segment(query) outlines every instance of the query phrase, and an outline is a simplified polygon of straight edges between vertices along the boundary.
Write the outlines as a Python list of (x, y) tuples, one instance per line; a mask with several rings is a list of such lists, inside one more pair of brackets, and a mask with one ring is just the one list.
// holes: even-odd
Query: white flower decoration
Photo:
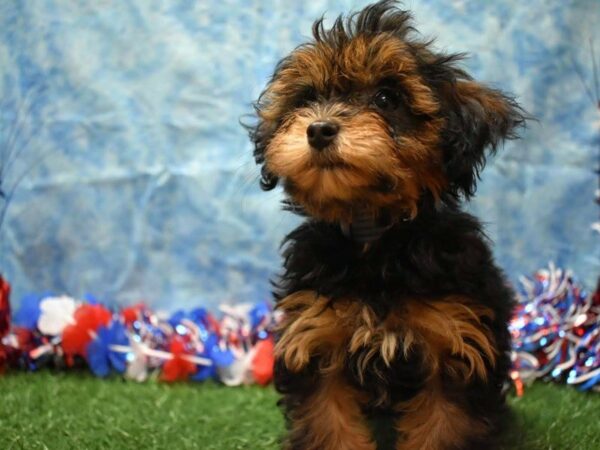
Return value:
[(73, 317), (76, 307), (76, 301), (72, 298), (65, 296), (58, 297), (47, 297), (40, 301), (40, 314), (37, 325), (42, 334), (53, 336), (60, 335), (66, 326), (75, 322)]

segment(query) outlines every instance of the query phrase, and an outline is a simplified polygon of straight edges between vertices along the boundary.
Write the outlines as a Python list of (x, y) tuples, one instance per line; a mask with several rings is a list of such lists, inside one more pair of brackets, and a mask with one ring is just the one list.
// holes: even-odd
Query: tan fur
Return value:
[(342, 366), (345, 353), (345, 343), (352, 328), (355, 315), (360, 313), (359, 304), (355, 302), (337, 302), (333, 304), (327, 297), (317, 296), (313, 291), (301, 291), (287, 297), (278, 303), (277, 307), (285, 313), (284, 319), (280, 326), (281, 335), (275, 347), (275, 356), (283, 360), (287, 368), (292, 371), (301, 371), (306, 365), (312, 356), (320, 355), (321, 359), (321, 367), (323, 371), (332, 371)]
[(391, 364), (400, 346), (399, 342), (400, 336), (397, 330), (388, 330), (380, 323), (370, 308), (356, 301), (342, 300), (332, 301), (311, 291), (301, 291), (285, 298), (277, 306), (286, 313), (280, 327), (280, 337), (275, 348), (275, 356), (283, 360), (290, 371), (301, 371), (313, 356), (320, 356), (320, 368), (323, 373), (336, 371), (341, 368), (347, 355), (362, 351), (358, 364), (359, 374), (365, 370), (372, 359), (379, 354), (387, 365)]
[(389, 330), (380, 323), (377, 323), (375, 316), (369, 308), (364, 308), (358, 326), (352, 334), (348, 347), (349, 352), (353, 354), (361, 350), (364, 350), (358, 361), (358, 372), (361, 382), (364, 382), (363, 375), (372, 359), (379, 355), (381, 356), (387, 366), (391, 364), (396, 355), (399, 345), (400, 335), (400, 330)]
[[(375, 214), (383, 207), (388, 207), (397, 212), (408, 212), (410, 216), (416, 215), (418, 201), (423, 189), (429, 190), (437, 198), (446, 184), (437, 145), (438, 131), (441, 127), (441, 121), (427, 122), (415, 136), (403, 136), (394, 141), (384, 120), (375, 112), (362, 112), (343, 117), (344, 108), (341, 104), (321, 111), (305, 108), (292, 115), (266, 148), (266, 160), (269, 171), (292, 182), (295, 188), (291, 195), (313, 215), (331, 221), (349, 218), (354, 208), (359, 207)], [(306, 138), (306, 129), (311, 123), (324, 117), (335, 121), (341, 125), (339, 136), (326, 161), (318, 160), (311, 150)], [(382, 174), (394, 181), (396, 189), (389, 193), (380, 193), (373, 190)], [(326, 163), (328, 167), (324, 167), (319, 163)]]
[(449, 401), (443, 394), (439, 380), (437, 376), (429, 381), (422, 391), (409, 401), (398, 405), (397, 410), (403, 414), (396, 425), (399, 435), (396, 450), (441, 450), (459, 448), (465, 441), (466, 437), (474, 438), (485, 433), (486, 429), (485, 424), (471, 417), (458, 406)]
[(486, 362), (493, 366), (496, 360), (496, 352), (491, 332), (482, 321), (483, 317), (493, 318), (493, 314), (488, 308), (470, 303), (466, 298), (455, 296), (436, 301), (414, 300), (406, 302), (404, 308), (392, 312), (383, 322), (379, 321), (373, 311), (367, 306), (351, 300), (338, 300), (334, 302), (311, 291), (301, 291), (286, 297), (277, 305), (285, 314), (279, 330), (281, 334), (275, 348), (276, 357), (282, 359), (291, 371), (301, 371), (313, 356), (320, 356), (321, 371), (332, 371), (341, 367), (348, 352), (352, 354), (361, 351), (361, 356), (358, 361), (358, 372), (360, 377), (375, 357), (380, 355), (386, 365), (390, 365), (400, 348), (406, 357), (410, 351), (415, 350), (422, 353), (433, 377), (442, 369), (451, 376), (467, 381), (475, 376), (485, 380), (487, 376)]
[[(366, 210), (376, 216), (384, 207), (394, 216), (416, 216), (418, 202), (423, 190), (430, 191), (437, 200), (447, 183), (442, 167), (439, 135), (444, 123), (443, 119), (435, 117), (440, 108), (439, 102), (417, 72), (417, 64), (403, 42), (384, 34), (376, 36), (358, 36), (336, 52), (323, 43), (308, 44), (294, 51), (266, 92), (260, 116), (266, 127), (277, 131), (265, 152), (266, 166), (271, 173), (288, 181), (288, 185), (293, 186), (291, 196), (313, 216), (329, 221), (351, 221), (354, 209)], [(373, 110), (342, 104), (295, 109), (292, 99), (307, 87), (312, 87), (323, 97), (334, 91), (347, 91), (358, 92), (375, 88), (382, 79), (395, 78), (408, 95), (409, 107), (415, 114), (424, 119), (411, 135), (405, 135), (394, 138), (383, 118)], [(332, 120), (340, 125), (340, 134), (327, 162), (312, 152), (306, 138), (306, 129), (312, 122), (323, 119)], [(383, 175), (393, 182), (393, 192), (382, 193), (374, 189)], [(330, 163), (340, 163), (332, 168)]]
[(400, 320), (410, 331), (410, 337), (404, 341), (404, 352), (408, 351), (414, 343), (419, 343), (433, 374), (440, 370), (444, 370), (449, 374), (461, 379), (468, 380), (475, 375), (485, 380), (487, 376), (486, 361), (491, 365), (495, 365), (497, 355), (492, 334), (488, 327), (482, 321), (482, 317), (493, 318), (493, 312), (484, 306), (472, 304), (467, 299), (460, 297), (448, 297), (440, 301), (433, 302), (427, 301), (414, 301), (407, 304), (405, 312)]
[(291, 437), (301, 441), (305, 443), (304, 450), (375, 450), (376, 447), (372, 439), (370, 431), (361, 412), (360, 405), (364, 400), (356, 390), (350, 387), (344, 379), (338, 374), (330, 374), (322, 379), (314, 394), (297, 409), (293, 411), (292, 420)]
[[(364, 400), (361, 393), (349, 387), (341, 377), (347, 355), (361, 352), (357, 362), (360, 380), (374, 358), (380, 356), (386, 365), (390, 365), (400, 351), (406, 355), (413, 350), (421, 354), (430, 372), (424, 389), (411, 400), (396, 406), (403, 415), (397, 426), (401, 436), (397, 450), (441, 450), (460, 445), (466, 436), (476, 436), (485, 432), (485, 425), (470, 417), (457, 406), (444, 397), (440, 384), (442, 372), (464, 382), (475, 376), (486, 379), (486, 362), (495, 365), (496, 353), (490, 331), (484, 323), (485, 319), (493, 319), (493, 312), (484, 306), (474, 304), (464, 297), (452, 296), (435, 300), (413, 300), (401, 302), (402, 307), (390, 313), (382, 322), (369, 307), (353, 300), (332, 300), (310, 291), (301, 291), (282, 299), (277, 307), (285, 313), (279, 329), (280, 337), (275, 349), (276, 357), (283, 360), (290, 371), (301, 371), (313, 356), (320, 356), (321, 384), (309, 400), (292, 414), (292, 433), (306, 434), (310, 449), (374, 449), (368, 430), (360, 413), (360, 405)], [(385, 398), (369, 399), (376, 404), (384, 402)]]

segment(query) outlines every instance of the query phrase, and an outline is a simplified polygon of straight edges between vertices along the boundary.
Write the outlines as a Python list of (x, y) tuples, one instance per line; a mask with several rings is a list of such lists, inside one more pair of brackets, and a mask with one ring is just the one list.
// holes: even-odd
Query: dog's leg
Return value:
[(335, 302), (312, 291), (301, 291), (290, 295), (279, 302), (277, 308), (284, 313), (283, 319), (277, 330), (279, 335), (275, 348), (275, 356), (283, 362), (286, 368), (292, 372), (298, 372), (304, 369), (312, 357), (319, 356), (319, 369), (325, 372), (334, 372), (340, 368), (346, 355), (346, 345), (363, 313), (361, 307), (357, 302), (343, 301), (339, 300)]
[(292, 410), (288, 411), (289, 427), (289, 432), (285, 448), (289, 450), (375, 450), (376, 447), (366, 420), (361, 411), (361, 395), (353, 388), (338, 374), (329, 374), (321, 378), (314, 391)]
[(405, 402), (398, 406), (398, 410), (403, 414), (396, 424), (396, 428), (399, 434), (399, 440), (396, 447), (397, 450), (455, 450), (469, 448), (468, 443), (478, 440), (485, 436), (488, 432), (486, 424), (477, 419), (472, 417), (459, 406), (445, 396), (440, 385), (439, 379), (432, 379), (421, 392), (409, 401)]
[(422, 390), (411, 399), (396, 406), (402, 416), (395, 425), (400, 435), (396, 450), (456, 450), (470, 448), (470, 443), (481, 441), (489, 432), (488, 425), (480, 418), (475, 417), (466, 410), (466, 403), (458, 403), (449, 398), (452, 393), (466, 388), (470, 380), (486, 385), (490, 370), (495, 366), (497, 354), (493, 336), (485, 322), (494, 316), (490, 310), (460, 297), (449, 297), (440, 302), (421, 301), (408, 303), (404, 324), (408, 341), (417, 343), (422, 352), (424, 361), (430, 374)]
[(344, 365), (349, 339), (363, 313), (359, 303), (339, 300), (334, 302), (311, 291), (302, 291), (292, 294), (279, 302), (278, 307), (285, 315), (279, 329), (279, 337), (275, 350), (277, 365), (275, 380), (278, 390), (284, 394), (283, 403), (286, 409), (289, 432), (286, 446), (287, 450), (376, 450), (366, 420), (361, 412), (362, 394), (350, 385), (343, 375)]

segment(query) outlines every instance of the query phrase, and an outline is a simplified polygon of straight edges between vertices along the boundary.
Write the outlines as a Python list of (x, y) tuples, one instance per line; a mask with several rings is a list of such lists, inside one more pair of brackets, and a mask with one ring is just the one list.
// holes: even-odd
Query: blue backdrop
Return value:
[[(90, 292), (105, 300), (127, 303), (143, 298), (153, 306), (171, 308), (228, 301), (254, 301), (268, 297), (268, 280), (280, 266), (277, 245), (298, 219), (279, 210), (280, 191), (265, 194), (259, 191), (249, 142), (238, 121), (262, 89), (277, 60), (308, 37), (312, 20), (325, 12), (330, 21), (337, 13), (366, 5), (365, 1), (210, 0), (152, 1), (0, 0), (0, 138), (5, 192), (23, 175), (1, 230), (0, 268), (14, 284), (16, 297), (29, 291), (52, 290), (79, 295)], [(438, 48), (472, 53), (466, 65), (477, 78), (516, 94), (526, 109), (540, 120), (531, 124), (520, 141), (508, 144), (488, 167), (472, 208), (487, 224), (498, 260), (513, 279), (552, 261), (573, 268), (591, 287), (600, 271), (600, 239), (589, 227), (599, 214), (593, 202), (595, 183), (593, 168), (599, 143), (600, 116), (581, 79), (594, 90), (590, 41), (595, 39), (597, 60), (600, 55), (600, 2), (596, 0), (512, 0), (488, 2), (472, 0), (415, 0), (408, 3), (424, 36), (438, 36)], [(18, 156), (13, 164), (7, 161), (8, 155)]]

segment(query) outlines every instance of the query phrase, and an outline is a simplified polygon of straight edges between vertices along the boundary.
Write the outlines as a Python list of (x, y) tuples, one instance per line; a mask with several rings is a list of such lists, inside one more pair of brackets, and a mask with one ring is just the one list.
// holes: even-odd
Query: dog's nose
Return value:
[(316, 121), (307, 127), (307, 135), (309, 144), (315, 149), (319, 151), (324, 149), (333, 142), (339, 131), (339, 127), (336, 123), (329, 121)]

